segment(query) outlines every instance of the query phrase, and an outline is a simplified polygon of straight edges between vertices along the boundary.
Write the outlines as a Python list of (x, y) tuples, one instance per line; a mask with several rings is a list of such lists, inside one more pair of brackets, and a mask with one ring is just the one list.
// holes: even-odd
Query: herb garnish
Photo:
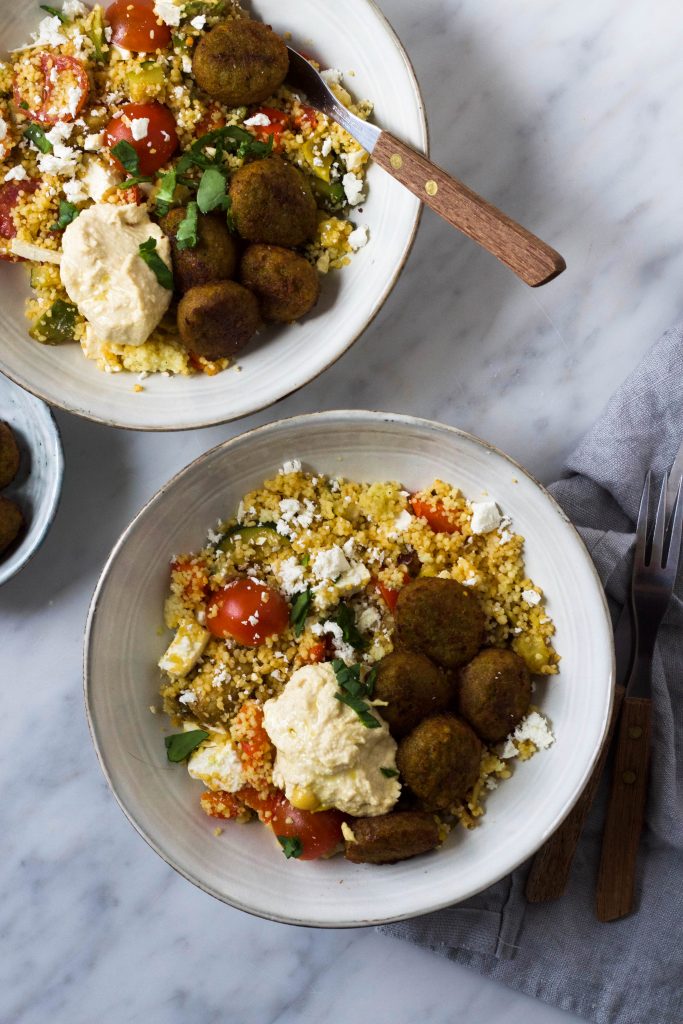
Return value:
[(158, 180), (154, 201), (157, 212), (162, 216), (168, 213), (174, 199), (174, 195), (177, 183), (177, 174), (175, 169), (171, 169)]
[(362, 649), (367, 645), (356, 626), (354, 613), (346, 603), (341, 601), (334, 613), (330, 618), (334, 622), (341, 628), (343, 640), (355, 649)]
[(187, 759), (190, 754), (203, 742), (209, 737), (209, 733), (200, 729), (169, 735), (165, 739), (165, 743), (168, 760), (174, 763), (179, 763)]
[(335, 659), (332, 664), (339, 687), (339, 691), (334, 695), (337, 700), (351, 708), (358, 716), (365, 727), (370, 728), (377, 728), (382, 727), (380, 721), (370, 713), (369, 707), (364, 700), (372, 698), (376, 676), (376, 670), (372, 669), (363, 682), (360, 678), (360, 665), (347, 666), (342, 660)]
[(304, 567), (308, 566), (310, 562), (310, 553), (306, 553), (301, 556), (300, 560), (300, 564)]
[(153, 236), (138, 246), (139, 255), (152, 271), (155, 275), (160, 285), (170, 290), (173, 290), (173, 279), (172, 272), (156, 251), (156, 241)]
[(301, 857), (303, 850), (301, 840), (297, 837), (277, 836), (277, 839), (280, 844), (287, 859)]
[(380, 771), (385, 777), (390, 778), (398, 777), (399, 773), (397, 770), (390, 768), (380, 767)]
[(139, 173), (139, 157), (138, 153), (132, 145), (126, 140), (121, 140), (111, 148), (111, 152), (118, 160), (124, 168), (130, 175), (137, 176)]
[(30, 122), (24, 130), (23, 135), (43, 153), (50, 153), (54, 150), (52, 144), (47, 137), (43, 128), (38, 124)]
[(69, 17), (61, 11), (51, 6), (42, 4), (38, 6), (46, 12), (52, 16), (58, 18), (60, 22), (65, 23), (69, 21)]
[(185, 216), (178, 226), (175, 241), (179, 249), (184, 249), (196, 247), (198, 240), (197, 230), (198, 226), (198, 203), (193, 201), (188, 204)]
[(197, 204), (201, 212), (205, 214), (215, 209), (225, 209), (227, 197), (227, 183), (224, 173), (217, 167), (208, 167), (203, 172), (197, 192)]
[(305, 622), (308, 613), (312, 598), (312, 591), (309, 586), (305, 591), (302, 591), (295, 594), (290, 613), (290, 623), (294, 629), (295, 636), (299, 637), (304, 630)]
[(50, 226), (49, 230), (54, 231), (59, 231), (64, 229), (79, 215), (80, 211), (74, 204), (64, 200), (60, 200), (59, 207), (59, 213), (57, 221)]

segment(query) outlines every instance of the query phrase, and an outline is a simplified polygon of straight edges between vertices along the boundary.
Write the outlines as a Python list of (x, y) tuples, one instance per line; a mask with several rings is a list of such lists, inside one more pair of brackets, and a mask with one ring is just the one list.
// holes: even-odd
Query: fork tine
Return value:
[(634, 566), (645, 564), (649, 515), (649, 500), (650, 494), (652, 473), (649, 470), (646, 476), (641, 498), (637, 522), (636, 535), (635, 558)]
[(666, 506), (668, 475), (665, 472), (662, 483), (656, 512), (651, 552), (649, 563), (654, 566), (662, 566), (664, 562), (663, 555), (665, 531), (666, 529)]
[(681, 541), (683, 533), (683, 478), (679, 483), (676, 498), (671, 517), (670, 524), (670, 535), (669, 544), (666, 561), (666, 566), (667, 574), (676, 577), (681, 550)]

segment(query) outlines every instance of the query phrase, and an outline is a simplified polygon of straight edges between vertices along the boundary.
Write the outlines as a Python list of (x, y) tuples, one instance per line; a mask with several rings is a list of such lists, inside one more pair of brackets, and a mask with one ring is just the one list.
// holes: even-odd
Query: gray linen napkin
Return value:
[[(601, 925), (594, 916), (594, 897), (607, 786), (604, 779), (577, 850), (567, 893), (557, 902), (532, 905), (525, 903), (524, 889), (529, 863), (484, 892), (455, 907), (379, 930), (425, 946), (528, 994), (601, 1024), (675, 1024), (683, 1022), (683, 637), (683, 572), (679, 572), (676, 594), (659, 633), (653, 676), (653, 748), (650, 795), (638, 864), (636, 913), (619, 921)], [(645, 474), (650, 467), (660, 476), (672, 462), (681, 441), (683, 429), (683, 326), (667, 332), (610, 401), (601, 417), (567, 462), (564, 477), (550, 489), (578, 527), (606, 587), (614, 622), (627, 595), (634, 527)]]

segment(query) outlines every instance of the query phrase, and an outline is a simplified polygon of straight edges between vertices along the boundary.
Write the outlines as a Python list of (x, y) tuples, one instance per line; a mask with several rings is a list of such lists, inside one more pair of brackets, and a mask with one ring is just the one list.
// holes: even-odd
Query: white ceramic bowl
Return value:
[(21, 460), (17, 477), (1, 494), (16, 501), (20, 505), (26, 521), (26, 528), (12, 547), (0, 555), (0, 585), (9, 580), (25, 565), (44, 540), (56, 512), (61, 492), (64, 465), (61, 443), (57, 426), (49, 409), (46, 405), (0, 375), (0, 419), (8, 423), (14, 432), (20, 450)]
[[(331, 273), (324, 279), (321, 300), (313, 313), (299, 324), (268, 329), (238, 360), (243, 372), (230, 370), (213, 377), (148, 377), (143, 393), (133, 393), (134, 374), (106, 375), (85, 359), (78, 346), (48, 347), (29, 340), (23, 308), (28, 289), (25, 269), (18, 265), (0, 264), (0, 301), (3, 311), (0, 369), (23, 387), (52, 404), (89, 418), (121, 427), (164, 430), (194, 428), (242, 417), (265, 407), (306, 384), (333, 363), (363, 331), (379, 311), (395, 283), (411, 248), (421, 209), (419, 201), (376, 166), (369, 167), (369, 197), (352, 220), (369, 225), (371, 242), (341, 271)], [(376, 122), (425, 152), (427, 148), (427, 129), (420, 91), (409, 61), (396, 35), (372, 0), (343, 0), (342, 4), (312, 0), (254, 0), (253, 13), (281, 32), (292, 31), (293, 41), (330, 66), (356, 73), (346, 81), (356, 97), (374, 100)], [(0, 38), (7, 49), (27, 41), (42, 14), (33, 0), (0, 0)]]
[[(352, 411), (323, 413), (276, 422), (233, 439), (208, 452), (170, 481), (143, 509), (120, 539), (105, 567), (91, 604), (85, 649), (85, 695), (91, 730), (101, 764), (118, 802), (138, 831), (169, 864), (213, 896), (257, 915), (290, 923), (336, 927), (377, 923), (404, 918), (461, 901), (502, 877), (531, 855), (561, 822), (582, 790), (601, 745), (612, 703), (613, 661), (610, 621), (598, 577), (579, 536), (551, 497), (526, 472), (501, 453), (466, 433), (424, 420), (388, 414)], [(159, 683), (156, 663), (168, 639), (160, 628), (171, 554), (201, 546), (208, 526), (234, 512), (241, 496), (294, 456), (318, 471), (370, 481), (396, 479), (412, 490), (440, 477), (457, 485), (471, 498), (487, 489), (525, 537), (528, 573), (544, 588), (557, 629), (556, 646), (562, 657), (560, 676), (538, 685), (535, 697), (552, 720), (557, 742), (549, 749), (517, 767), (513, 777), (488, 796), (486, 817), (472, 833), (455, 830), (439, 852), (391, 866), (354, 866), (341, 858), (311, 863), (286, 861), (265, 828), (228, 825), (218, 840), (199, 807), (199, 787), (182, 767), (170, 767), (166, 760), (160, 716), (150, 714)]]

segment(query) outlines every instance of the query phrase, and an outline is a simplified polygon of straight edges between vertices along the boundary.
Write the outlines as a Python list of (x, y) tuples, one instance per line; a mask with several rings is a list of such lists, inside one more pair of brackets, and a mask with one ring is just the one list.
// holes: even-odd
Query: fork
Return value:
[(596, 911), (599, 921), (617, 920), (633, 910), (636, 858), (643, 825), (648, 781), (651, 725), (651, 670), (656, 637), (674, 589), (680, 554), (683, 525), (683, 480), (679, 479), (671, 514), (667, 517), (668, 478), (665, 474), (660, 491), (653, 532), (650, 540), (649, 525), (653, 487), (652, 474), (648, 472), (642, 494), (637, 523), (632, 584), (632, 600), (635, 646), (634, 659), (621, 710), (618, 739), (603, 839), (597, 887)]
[(509, 267), (519, 278), (532, 287), (543, 285), (563, 272), (566, 266), (563, 257), (552, 248), (425, 157), (395, 137), (351, 113), (337, 98), (306, 58), (289, 46), (287, 84), (302, 92), (311, 106), (328, 116), (343, 128), (367, 151), (371, 153), (375, 162), (445, 220), (484, 248)]

